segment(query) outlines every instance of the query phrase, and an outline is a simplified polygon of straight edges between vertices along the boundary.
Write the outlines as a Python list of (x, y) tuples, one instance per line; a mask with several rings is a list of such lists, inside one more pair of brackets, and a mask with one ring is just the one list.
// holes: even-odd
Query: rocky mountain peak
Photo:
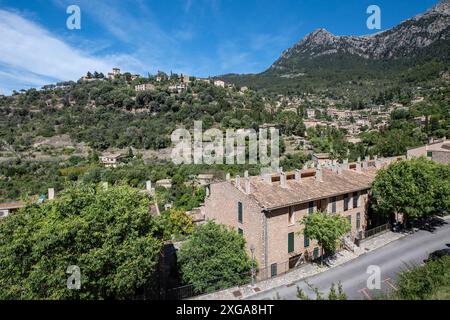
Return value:
[(322, 28), (318, 29), (304, 37), (304, 38), (292, 47), (284, 52), (271, 68), (273, 70), (287, 71), (292, 72), (292, 63), (298, 64), (302, 60), (308, 59), (308, 60), (323, 56), (329, 56), (339, 54), (358, 56), (367, 59), (394, 59), (414, 56), (423, 49), (437, 42), (445, 42), (450, 41), (450, 0), (443, 0), (424, 13), (407, 20), (395, 27), (391, 29), (368, 36), (336, 36)]
[(433, 11), (446, 14), (450, 14), (450, 0), (441, 0), (436, 6), (432, 8), (432, 12)]

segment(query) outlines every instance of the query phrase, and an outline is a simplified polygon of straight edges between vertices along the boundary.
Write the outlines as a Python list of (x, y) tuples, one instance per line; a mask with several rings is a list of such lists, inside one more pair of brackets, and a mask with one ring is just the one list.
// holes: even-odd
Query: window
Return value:
[(361, 226), (361, 214), (358, 212), (356, 216), (356, 228), (359, 230)]
[(319, 252), (319, 248), (317, 247), (315, 247), (313, 251), (313, 258), (316, 259), (318, 258)]
[(349, 209), (349, 194), (345, 194), (344, 197), (344, 211), (348, 211)]
[(314, 201), (310, 201), (312, 202), (309, 202), (308, 211), (309, 214), (313, 214), (314, 210)]
[(239, 223), (243, 223), (243, 207), (241, 202), (238, 202), (238, 221)]
[(336, 213), (336, 209), (337, 197), (333, 197), (332, 200), (332, 213)]
[(304, 246), (305, 248), (309, 247), (310, 243), (308, 236), (304, 235)]
[(294, 234), (293, 232), (288, 234), (288, 253), (290, 253), (294, 252)]
[(359, 194), (360, 193), (356, 192), (354, 193), (353, 194), (353, 208), (355, 208), (359, 207)]
[(427, 151), (427, 157), (432, 158), (433, 154), (433, 152), (431, 151)]
[(294, 225), (295, 223), (295, 214), (294, 209), (293, 207), (289, 207), (289, 217), (288, 219), (289, 225)]
[(242, 236), (243, 236), (243, 232), (244, 234), (243, 229), (239, 228), (238, 228), (238, 233)]
[(347, 218), (351, 226), (352, 222), (352, 218), (351, 215), (348, 215)]
[(273, 277), (277, 276), (277, 263), (275, 263), (271, 265), (271, 277)]

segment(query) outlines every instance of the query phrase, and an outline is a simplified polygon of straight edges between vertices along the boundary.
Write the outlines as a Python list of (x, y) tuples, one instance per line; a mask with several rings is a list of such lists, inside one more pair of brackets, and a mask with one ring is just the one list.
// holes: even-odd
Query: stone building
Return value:
[(445, 138), (435, 141), (431, 141), (428, 145), (416, 148), (410, 149), (407, 152), (408, 158), (423, 157), (422, 156), (442, 164), (450, 164), (450, 140)]
[(367, 160), (355, 163), (333, 164), (323, 167), (285, 172), (253, 177), (238, 177), (225, 182), (211, 183), (209, 195), (205, 200), (205, 218), (233, 228), (243, 235), (247, 244), (247, 249), (254, 248), (253, 253), (260, 269), (267, 273), (262, 277), (273, 276), (287, 271), (305, 260), (318, 257), (321, 251), (317, 243), (300, 234), (304, 226), (299, 221), (306, 215), (318, 211), (322, 211), (347, 217), (352, 226), (351, 232), (347, 235), (347, 239), (363, 238), (368, 221), (369, 192), (377, 170), (388, 163), (378, 160)]

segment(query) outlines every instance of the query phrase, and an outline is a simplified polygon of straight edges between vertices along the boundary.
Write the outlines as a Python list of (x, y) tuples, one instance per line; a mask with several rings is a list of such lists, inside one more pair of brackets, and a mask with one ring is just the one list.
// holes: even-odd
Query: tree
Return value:
[[(329, 294), (328, 295), (328, 300), (347, 300), (347, 297), (343, 290), (343, 288), (341, 282), (339, 282), (337, 292), (335, 283), (332, 283)], [(314, 300), (325, 300), (323, 294), (318, 288), (311, 285), (310, 283), (306, 282), (310, 290), (315, 293), (316, 299)], [(297, 287), (297, 298), (301, 300), (311, 300), (311, 298), (307, 295), (305, 293), (301, 288)]]
[(300, 222), (305, 226), (301, 234), (311, 239), (317, 240), (322, 249), (322, 259), (325, 253), (331, 253), (335, 251), (338, 244), (339, 239), (351, 230), (351, 226), (346, 218), (338, 215), (333, 215), (322, 212), (318, 212), (305, 216)]
[(448, 210), (448, 197), (450, 196), (448, 182), (437, 175), (440, 173), (449, 176), (447, 165), (446, 170), (439, 164), (424, 158), (420, 158), (411, 160), (392, 163), (388, 168), (379, 171), (372, 186), (373, 204), (374, 210), (378, 213), (386, 216), (403, 214), (404, 220), (418, 218), (435, 214), (439, 208), (442, 210)]
[(163, 213), (162, 218), (164, 226), (163, 228), (165, 237), (167, 240), (173, 236), (177, 237), (181, 236), (185, 236), (191, 234), (193, 230), (193, 223), (192, 218), (187, 215), (183, 209), (175, 209), (175, 208)]
[(393, 296), (394, 299), (411, 300), (446, 300), (450, 299), (450, 279), (449, 275), (450, 271), (450, 257), (441, 257), (443, 258), (428, 262), (425, 265), (407, 269), (401, 272), (396, 286), (398, 290)]
[(178, 257), (182, 280), (186, 284), (192, 284), (196, 292), (200, 293), (213, 291), (229, 287), (246, 283), (250, 279), (251, 261), (245, 249), (245, 239), (235, 231), (223, 226), (210, 221), (202, 225), (196, 226), (192, 234), (179, 250)]
[[(0, 224), (0, 299), (129, 299), (138, 297), (142, 293), (157, 289), (155, 282), (162, 242), (153, 236), (156, 230), (148, 210), (149, 202), (147, 198), (131, 188), (123, 186), (104, 188), (83, 185), (78, 187), (70, 188), (58, 195), (56, 199), (39, 205), (31, 204), (17, 213), (7, 217)], [(68, 275), (65, 270), (73, 264), (80, 268), (81, 290), (68, 290), (67, 285)]]

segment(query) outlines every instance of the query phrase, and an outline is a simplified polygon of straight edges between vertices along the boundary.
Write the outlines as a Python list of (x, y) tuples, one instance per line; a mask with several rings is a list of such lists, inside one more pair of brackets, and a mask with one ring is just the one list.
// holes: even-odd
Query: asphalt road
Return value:
[[(432, 232), (422, 230), (393, 242), (383, 247), (363, 255), (342, 265), (306, 279), (306, 281), (324, 293), (327, 294), (332, 283), (337, 283), (341, 281), (344, 290), (347, 295), (348, 299), (356, 300), (367, 299), (373, 299), (379, 296), (395, 290), (395, 282), (398, 272), (403, 270), (412, 265), (420, 265), (428, 256), (428, 254), (434, 251), (445, 248), (450, 244), (450, 224), (448, 220), (445, 224), (438, 227)], [(284, 286), (263, 292), (250, 298), (254, 300), (273, 299), (279, 294), (280, 299), (292, 300), (297, 298), (297, 286), (303, 289), (308, 296), (315, 298), (315, 294), (310, 290), (305, 280), (301, 280), (288, 286)], [(371, 274), (367, 273), (368, 266), (379, 266), (381, 271), (379, 279), (381, 280), (381, 288), (369, 290), (367, 281)]]

